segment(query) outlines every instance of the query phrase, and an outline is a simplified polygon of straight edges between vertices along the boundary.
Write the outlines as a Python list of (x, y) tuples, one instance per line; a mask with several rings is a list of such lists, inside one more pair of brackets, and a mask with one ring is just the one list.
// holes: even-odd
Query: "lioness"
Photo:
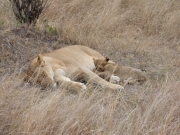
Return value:
[(105, 57), (103, 56), (98, 52), (90, 48), (84, 46), (78, 45), (74, 45), (72, 46), (68, 46), (54, 51), (50, 53), (40, 54), (30, 62), (30, 65), (25, 78), (27, 81), (40, 83), (41, 85), (46, 87), (48, 86), (52, 86), (56, 87), (57, 83), (60, 83), (67, 86), (67, 88), (72, 89), (79, 91), (85, 90), (86, 89), (86, 85), (80, 82), (73, 81), (72, 79), (80, 77), (83, 77), (83, 79), (89, 80), (104, 87), (109, 88), (113, 90), (120, 90), (124, 88), (121, 85), (115, 84), (110, 83), (103, 79), (93, 72), (92, 72), (95, 68), (94, 60), (99, 59), (105, 59)]
[(102, 78), (113, 83), (118, 83), (120, 82), (112, 81), (112, 77), (120, 77), (120, 81), (121, 83), (134, 84), (139, 84), (143, 83), (147, 80), (145, 72), (144, 72), (139, 69), (138, 69), (131, 67), (118, 65), (114, 63), (110, 62), (112, 63), (109, 62), (109, 58), (105, 58), (101, 59), (94, 59), (94, 64), (95, 62), (96, 69), (95, 73), (99, 75)]

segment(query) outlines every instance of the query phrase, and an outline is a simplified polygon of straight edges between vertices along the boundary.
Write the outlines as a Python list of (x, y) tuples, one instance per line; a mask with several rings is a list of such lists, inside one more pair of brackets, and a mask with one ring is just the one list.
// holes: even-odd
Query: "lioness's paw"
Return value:
[(54, 83), (53, 86), (53, 88), (56, 88), (57, 87), (57, 83)]
[(82, 83), (77, 82), (75, 83), (77, 88), (77, 89), (86, 90), (87, 90), (87, 89), (86, 85)]
[(110, 82), (114, 84), (118, 84), (120, 82), (120, 78), (117, 76), (112, 75), (110, 79)]
[(120, 85), (118, 85), (117, 88), (118, 91), (124, 90), (124, 87)]
[(114, 90), (118, 90), (119, 91), (124, 90), (124, 87), (120, 85), (115, 84), (113, 85), (114, 89)]

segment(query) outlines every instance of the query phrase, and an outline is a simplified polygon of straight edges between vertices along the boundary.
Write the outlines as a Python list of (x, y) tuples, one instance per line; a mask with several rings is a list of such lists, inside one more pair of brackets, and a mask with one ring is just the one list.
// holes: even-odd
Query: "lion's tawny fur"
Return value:
[(84, 80), (88, 79), (102, 86), (103, 87), (109, 88), (113, 90), (118, 90), (123, 89), (123, 87), (119, 85), (110, 83), (103, 79), (93, 72), (92, 72), (95, 68), (94, 60), (99, 59), (105, 59), (105, 57), (103, 56), (98, 52), (90, 48), (83, 46), (79, 45), (75, 45), (73, 46), (68, 46), (54, 51), (50, 53), (40, 54), (30, 62), (30, 64), (29, 68), (27, 72), (26, 80), (39, 83), (44, 86), (56, 86), (57, 83), (67, 87), (68, 88), (73, 89), (79, 91), (86, 89), (86, 87), (84, 83), (74, 81), (74, 78), (82, 78), (82, 76)]

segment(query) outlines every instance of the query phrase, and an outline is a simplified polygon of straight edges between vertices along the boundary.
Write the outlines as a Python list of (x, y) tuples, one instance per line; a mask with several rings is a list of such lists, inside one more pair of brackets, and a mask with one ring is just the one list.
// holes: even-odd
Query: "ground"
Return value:
[[(0, 134), (10, 134), (14, 135), (23, 134), (37, 134), (41, 135), (48, 134), (53, 134), (57, 135), (64, 134), (72, 135), (76, 134), (115, 135), (154, 135), (158, 134), (163, 135), (179, 135), (180, 131), (180, 123), (179, 119), (180, 113), (180, 40), (180, 1), (176, 0), (103, 0), (56, 0), (50, 1), (50, 6), (39, 18), (35, 27), (31, 27), (27, 30), (25, 25), (17, 22), (12, 12), (10, 2), (3, 0), (0, 4)], [(50, 52), (56, 49), (69, 45), (75, 45), (78, 44), (84, 45), (95, 49), (119, 64), (146, 70), (148, 76), (148, 80), (145, 84), (138, 86), (126, 86), (124, 91), (115, 94), (108, 90), (92, 86), (88, 84), (88, 90), (80, 95), (61, 88), (42, 90), (40, 86), (27, 84), (20, 79), (19, 74), (26, 70), (31, 59), (35, 57), (40, 53)]]

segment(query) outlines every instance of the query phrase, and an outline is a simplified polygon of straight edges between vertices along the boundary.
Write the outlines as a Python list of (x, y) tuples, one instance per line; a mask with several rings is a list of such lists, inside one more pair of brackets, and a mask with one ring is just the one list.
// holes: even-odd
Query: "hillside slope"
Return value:
[[(154, 135), (158, 134), (163, 135), (179, 135), (180, 131), (180, 27), (180, 1), (176, 0), (110, 0), (52, 0), (50, 6), (39, 19), (35, 27), (27, 29), (21, 24), (17, 23), (12, 13), (10, 5), (6, 0), (2, 0), (0, 4), (0, 135), (10, 134), (14, 135), (23, 134), (39, 134), (37, 135), (52, 134), (58, 135), (65, 134), (72, 135), (76, 134), (115, 135)], [(81, 44), (92, 48), (109, 57), (118, 64), (126, 65), (146, 70), (148, 76), (148, 80), (144, 85), (136, 86), (127, 86), (121, 93), (115, 94), (110, 91), (88, 85), (88, 90), (80, 95), (61, 88), (54, 90), (50, 89), (46, 90), (42, 90), (39, 86), (34, 86), (23, 82), (18, 75), (27, 69), (30, 60), (35, 57), (40, 53), (50, 52), (61, 47), (76, 44)]]

